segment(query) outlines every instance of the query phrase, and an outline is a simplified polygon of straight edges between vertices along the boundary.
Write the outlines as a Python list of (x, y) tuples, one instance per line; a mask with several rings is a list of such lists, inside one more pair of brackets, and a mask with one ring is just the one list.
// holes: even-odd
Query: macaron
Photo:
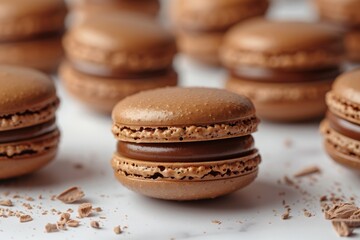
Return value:
[(360, 8), (360, 0), (345, 0), (341, 1), (337, 0), (315, 0), (318, 12), (321, 18), (326, 21), (330, 22), (342, 27), (346, 32), (345, 43), (347, 55), (348, 59), (352, 61), (360, 61), (360, 14), (359, 16)]
[(259, 117), (267, 120), (285, 122), (309, 120), (323, 116), (326, 110), (325, 97), (326, 92), (330, 90), (332, 82), (341, 72), (341, 64), (343, 56), (342, 34), (330, 26), (318, 23), (311, 23), (287, 21), (273, 21), (262, 19), (254, 19), (234, 26), (226, 35), (220, 53), (222, 63), (229, 71), (229, 76), (225, 87), (231, 91), (248, 96), (254, 103)]
[(0, 2), (0, 64), (15, 65), (37, 68), (39, 70), (47, 72), (54, 72), (63, 55), (61, 44), (61, 34), (64, 30), (64, 21), (67, 11), (66, 6), (63, 0), (34, 0), (30, 1), (14, 0), (5, 0)]
[(120, 12), (125, 11), (143, 14), (154, 17), (157, 16), (160, 9), (160, 4), (159, 0), (135, 0), (137, 1), (129, 0), (74, 0), (69, 2), (69, 6), (74, 17), (75, 22), (80, 22), (88, 18), (100, 13), (115, 12), (122, 13)]
[(326, 100), (328, 107), (328, 112), (325, 118), (321, 124), (320, 129), (324, 137), (324, 143), (327, 153), (337, 162), (349, 168), (360, 170), (360, 107), (360, 70), (359, 69), (345, 73), (338, 77), (334, 83), (330, 92), (326, 96)]
[(232, 26), (244, 20), (252, 17), (264, 15), (268, 8), (269, 4), (268, 0), (199, 0), (195, 1), (189, 0), (176, 0), (173, 4), (171, 13), (177, 35), (177, 43), (180, 51), (194, 59), (200, 62), (215, 65), (219, 64), (218, 50), (225, 32)]
[(60, 77), (63, 81), (66, 88), (69, 92), (87, 105), (95, 109), (109, 114), (116, 103), (123, 98), (127, 96), (143, 90), (168, 86), (173, 86), (177, 84), (177, 75), (172, 68), (173, 60), (176, 50), (175, 40), (172, 35), (151, 18), (146, 16), (126, 13), (120, 14), (108, 14), (95, 16), (72, 28), (65, 36), (63, 42), (68, 62), (63, 64), (60, 71)]
[(224, 90), (207, 88), (183, 88), (172, 87), (145, 91), (128, 97), (118, 103), (115, 107), (112, 114), (113, 120), (112, 132), (118, 141), (117, 150), (113, 156), (112, 165), (116, 177), (123, 185), (131, 190), (150, 197), (169, 200), (192, 200), (214, 198), (236, 191), (248, 185), (256, 178), (261, 157), (254, 145), (254, 140), (251, 134), (256, 131), (259, 122), (253, 105), (248, 98)]
[(6, 179), (20, 176), (31, 173), (41, 168), (54, 159), (57, 151), (60, 135), (59, 131), (56, 125), (55, 115), (59, 102), (53, 81), (46, 75), (38, 71), (27, 68), (2, 65), (0, 67), (0, 83), (1, 87), (0, 102), (0, 179)]

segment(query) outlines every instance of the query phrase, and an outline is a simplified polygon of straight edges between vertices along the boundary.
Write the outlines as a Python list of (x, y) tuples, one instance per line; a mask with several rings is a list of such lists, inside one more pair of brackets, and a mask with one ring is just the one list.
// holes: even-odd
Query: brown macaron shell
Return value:
[(254, 106), (248, 98), (222, 90), (217, 89), (199, 88), (166, 88), (142, 92), (126, 98), (117, 104), (114, 109), (112, 114), (114, 123), (112, 129), (113, 133), (118, 140), (133, 142), (178, 142), (212, 140), (219, 139), (236, 137), (248, 135), (256, 131), (259, 121), (255, 114)]
[(120, 0), (122, 1), (114, 0), (74, 0), (69, 3), (72, 12), (78, 17), (83, 20), (94, 15), (95, 14), (114, 11), (126, 11), (144, 14), (151, 16), (157, 16), (160, 9), (160, 4), (159, 0), (135, 0), (137, 1), (129, 0)]
[(112, 163), (116, 178), (125, 186), (134, 191), (150, 197), (168, 200), (175, 200), (179, 201), (215, 198), (223, 195), (228, 194), (245, 187), (255, 180), (258, 172), (258, 165), (260, 162), (260, 156), (256, 151), (254, 154), (241, 158), (221, 161), (193, 163), (180, 163), (158, 162), (140, 161), (124, 158), (123, 156), (115, 154)]
[(343, 58), (343, 52), (342, 37), (341, 33), (332, 27), (321, 23), (312, 23), (284, 21), (272, 21), (259, 18), (241, 23), (231, 28), (225, 37), (223, 45), (220, 50), (220, 55), (223, 65), (230, 69), (236, 69), (237, 66), (246, 65), (277, 69), (294, 70), (324, 69), (338, 66), (341, 62)]
[(95, 110), (106, 113), (110, 113), (114, 107), (119, 101), (128, 96), (145, 90), (156, 88), (171, 86), (176, 86), (178, 78), (177, 73), (171, 68), (158, 73), (159, 74), (141, 75), (137, 75), (120, 78), (110, 78), (100, 77), (84, 74), (78, 71), (67, 62), (63, 62), (59, 70), (59, 76), (68, 92)]
[(321, 17), (326, 20), (335, 22), (350, 26), (354, 26), (355, 25), (360, 26), (360, 14), (359, 16), (360, 2), (357, 0), (316, 0), (316, 5)]
[(28, 38), (45, 34), (63, 31), (64, 27), (64, 22), (67, 12), (66, 6), (64, 0), (33, 0), (29, 1), (17, 0), (4, 0), (0, 2), (0, 41), (7, 41), (28, 39)]
[(54, 118), (59, 103), (59, 99), (57, 98), (54, 84), (48, 76), (32, 69), (8, 66), (0, 66), (0, 83), (1, 87), (0, 104), (0, 131), (21, 128), (46, 122)]
[(226, 89), (233, 92), (247, 96), (252, 100), (257, 110), (257, 115), (261, 118), (266, 119), (271, 121), (286, 122), (302, 121), (317, 118), (323, 116), (326, 111), (327, 107), (324, 99), (327, 93), (331, 88), (334, 79), (318, 81), (288, 82), (270, 82), (245, 79), (230, 76), (226, 84)]
[(223, 31), (227, 29), (231, 26), (239, 22), (248, 18), (257, 16), (264, 15), (269, 5), (268, 0), (195, 0), (197, 1), (189, 0), (177, 0), (172, 7), (173, 9), (173, 18), (177, 26), (187, 30), (196, 31), (212, 31), (221, 30)]
[(34, 68), (47, 73), (51, 73), (55, 72), (64, 54), (62, 49), (61, 36), (57, 35), (51, 36), (46, 37), (36, 38), (32, 40), (20, 41), (8, 42), (0, 43), (0, 64), (4, 64), (20, 66)]
[(149, 72), (169, 68), (172, 64), (173, 58), (176, 52), (175, 42), (172, 36), (151, 18), (141, 15), (126, 13), (119, 14), (111, 13), (95, 16), (72, 28), (65, 37), (63, 43), (68, 59), (78, 70), (88, 74), (109, 77), (115, 77), (124, 73), (143, 72)]

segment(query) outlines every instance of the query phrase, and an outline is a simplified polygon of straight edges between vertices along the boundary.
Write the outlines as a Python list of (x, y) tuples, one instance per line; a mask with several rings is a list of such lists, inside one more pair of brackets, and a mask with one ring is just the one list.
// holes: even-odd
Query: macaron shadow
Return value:
[(39, 188), (42, 189), (45, 187), (64, 185), (69, 185), (80, 184), (87, 179), (97, 179), (96, 175), (103, 174), (94, 168), (88, 167), (90, 164), (86, 166), (82, 164), (78, 164), (76, 160), (75, 162), (76, 157), (61, 158), (58, 157), (55, 161), (51, 163), (43, 169), (34, 173), (27, 175), (15, 178), (0, 181), (0, 187), (6, 187), (11, 188), (12, 191), (18, 188), (30, 187), (31, 189), (35, 189)]
[[(138, 201), (141, 202), (146, 201), (146, 203), (139, 203), (139, 206), (147, 206), (147, 209), (155, 209), (160, 208), (165, 205), (167, 209), (172, 207), (181, 209), (185, 211), (188, 210), (192, 212), (211, 214), (247, 210), (260, 209), (276, 208), (280, 206), (284, 198), (288, 202), (292, 202), (301, 197), (299, 193), (285, 186), (282, 186), (275, 183), (265, 182), (261, 180), (258, 180), (253, 183), (244, 189), (231, 194), (213, 199), (190, 201), (168, 201), (150, 198), (134, 194), (134, 197), (139, 197)], [(280, 192), (285, 194), (285, 196), (279, 196)], [(150, 204), (155, 205), (153, 208), (149, 208)]]

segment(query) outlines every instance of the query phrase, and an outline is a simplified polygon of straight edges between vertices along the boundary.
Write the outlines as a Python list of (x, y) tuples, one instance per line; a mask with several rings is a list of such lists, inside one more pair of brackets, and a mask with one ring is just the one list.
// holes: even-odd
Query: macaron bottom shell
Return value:
[[(16, 142), (6, 143), (0, 144), (0, 150), (7, 150), (4, 152), (2, 151), (0, 155), (0, 179), (5, 179), (22, 176), (33, 172), (38, 170), (43, 167), (55, 158), (57, 152), (60, 135), (58, 129), (53, 131), (42, 135), (37, 137)], [(12, 153), (8, 154), (10, 150)]]
[(44, 37), (37, 39), (30, 40), (11, 42), (6, 42), (0, 43), (0, 63), (2, 64), (15, 65), (38, 69), (39, 70), (47, 73), (51, 73), (55, 72), (60, 62), (63, 57), (63, 52), (60, 34), (55, 36)]
[(252, 100), (256, 108), (258, 116), (262, 119), (280, 122), (296, 122), (310, 120), (318, 118), (325, 114), (327, 107), (325, 101), (325, 95), (331, 88), (333, 80), (328, 80), (291, 83), (285, 83), (263, 82), (251, 80), (246, 80), (234, 77), (230, 77), (226, 84), (226, 89), (233, 92), (247, 96)]
[(334, 130), (330, 125), (329, 120), (324, 120), (320, 126), (320, 130), (324, 136), (324, 141), (325, 149), (331, 158), (340, 164), (351, 169), (360, 170), (360, 150), (359, 152), (360, 145), (360, 141), (350, 138)]
[(257, 176), (258, 170), (258, 166), (261, 160), (260, 156), (257, 151), (247, 156), (239, 158), (219, 161), (182, 163), (156, 162), (140, 161), (126, 158), (117, 153), (113, 156), (112, 164), (116, 178), (126, 187), (141, 194), (154, 198), (169, 200), (176, 200), (180, 201), (205, 199), (214, 198), (231, 193), (243, 188), (253, 182)]
[(163, 72), (159, 75), (144, 77), (140, 74), (138, 78), (113, 78), (99, 77), (82, 73), (83, 72), (78, 71), (68, 63), (64, 62), (60, 67), (59, 72), (59, 76), (68, 92), (87, 106), (99, 112), (102, 112), (107, 114), (111, 112), (116, 103), (128, 96), (138, 92), (150, 89), (177, 85), (178, 77), (176, 72), (172, 69)]

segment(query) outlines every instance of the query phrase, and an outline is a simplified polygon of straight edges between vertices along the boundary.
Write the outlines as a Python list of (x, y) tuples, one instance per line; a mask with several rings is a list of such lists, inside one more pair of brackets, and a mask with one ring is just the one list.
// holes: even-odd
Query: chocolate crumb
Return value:
[(218, 220), (212, 220), (212, 223), (220, 225), (222, 222)]
[(91, 213), (92, 209), (92, 204), (90, 203), (84, 203), (80, 205), (78, 209), (78, 213), (80, 218), (88, 217)]
[(6, 200), (1, 200), (0, 203), (1, 206), (12, 207), (13, 205), (12, 201), (8, 199)]
[(47, 225), (46, 223), (45, 230), (47, 233), (58, 232), (58, 229), (56, 224), (54, 224), (48, 223)]
[(340, 237), (347, 237), (352, 235), (353, 231), (353, 229), (349, 227), (346, 223), (340, 220), (341, 221), (336, 220), (332, 220), (332, 223), (333, 227), (337, 233)]
[(20, 218), (20, 222), (23, 223), (32, 221), (34, 219), (29, 215), (21, 215)]
[(294, 177), (298, 178), (308, 176), (313, 174), (317, 174), (322, 172), (321, 171), (319, 167), (315, 166), (312, 166), (305, 168), (294, 174)]
[(306, 209), (303, 209), (304, 215), (304, 216), (308, 217), (312, 217), (314, 215)]
[(83, 191), (82, 191), (77, 187), (73, 187), (66, 190), (57, 196), (57, 199), (63, 202), (68, 204), (69, 203), (73, 203), (82, 199), (85, 195)]
[(119, 226), (115, 226), (117, 227), (113, 227), (115, 228), (113, 229), (116, 235), (117, 234), (118, 235), (122, 233), (121, 227)]
[(91, 227), (96, 229), (100, 229), (100, 225), (99, 222), (95, 221), (91, 221), (90, 224)]
[(74, 228), (79, 226), (80, 224), (80, 222), (76, 220), (68, 220), (70, 221), (66, 221), (68, 222), (66, 223), (68, 227), (74, 227)]

